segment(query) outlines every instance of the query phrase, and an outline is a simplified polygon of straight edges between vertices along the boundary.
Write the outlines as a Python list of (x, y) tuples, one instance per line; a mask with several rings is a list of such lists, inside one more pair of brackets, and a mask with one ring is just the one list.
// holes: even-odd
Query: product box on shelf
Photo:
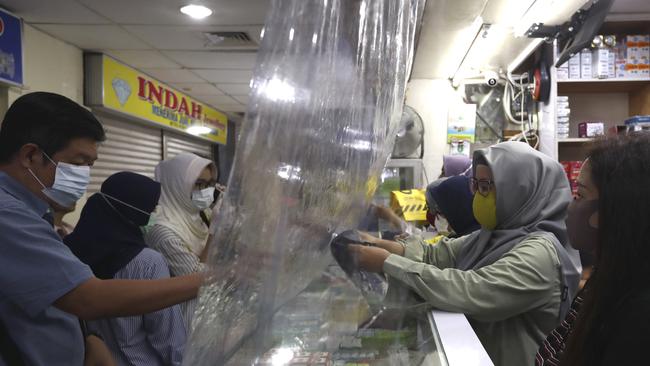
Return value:
[(560, 80), (568, 80), (570, 77), (569, 67), (569, 63), (567, 62), (557, 68), (557, 79)]
[(569, 72), (569, 79), (580, 79), (581, 77), (581, 57), (579, 53), (570, 58), (568, 62)]
[(581, 65), (580, 68), (580, 79), (589, 79), (593, 78), (593, 59), (591, 50), (585, 48), (580, 54)]
[(581, 122), (578, 126), (578, 136), (582, 138), (588, 138), (600, 136), (604, 135), (605, 131), (603, 122)]
[(608, 47), (602, 47), (597, 49), (593, 50), (592, 55), (593, 62), (592, 66), (593, 74), (593, 78), (604, 79), (609, 77), (611, 68), (610, 65), (610, 51)]

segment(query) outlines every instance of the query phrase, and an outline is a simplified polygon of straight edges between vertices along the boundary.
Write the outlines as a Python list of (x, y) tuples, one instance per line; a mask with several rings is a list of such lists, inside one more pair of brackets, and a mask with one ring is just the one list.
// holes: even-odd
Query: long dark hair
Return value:
[(646, 287), (650, 272), (647, 262), (650, 257), (650, 226), (647, 221), (650, 216), (650, 133), (639, 133), (631, 135), (600, 140), (589, 155), (589, 163), (591, 170), (591, 178), (599, 193), (599, 241), (596, 246), (596, 259), (594, 272), (583, 294), (584, 301), (562, 358), (562, 365), (581, 366), (598, 364), (598, 360), (610, 337), (617, 337), (613, 332), (614, 325), (611, 315), (616, 313), (621, 305), (636, 291)]

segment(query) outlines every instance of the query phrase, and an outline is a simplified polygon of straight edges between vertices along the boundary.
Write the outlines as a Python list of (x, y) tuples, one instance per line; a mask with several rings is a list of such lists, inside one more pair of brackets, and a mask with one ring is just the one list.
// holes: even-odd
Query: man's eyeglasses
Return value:
[(474, 194), (478, 193), (487, 198), (491, 190), (494, 185), (494, 181), (483, 179), (470, 178), (470, 188), (472, 193)]

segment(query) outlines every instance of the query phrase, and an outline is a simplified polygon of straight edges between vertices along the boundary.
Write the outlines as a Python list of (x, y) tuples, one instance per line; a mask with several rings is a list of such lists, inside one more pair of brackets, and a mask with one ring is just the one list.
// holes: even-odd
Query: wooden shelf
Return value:
[(563, 144), (576, 144), (587, 143), (591, 142), (595, 140), (594, 138), (568, 138), (566, 139), (558, 139), (558, 143)]
[(615, 78), (611, 79), (580, 79), (558, 80), (558, 94), (562, 95), (570, 93), (628, 93), (640, 90), (650, 84), (650, 78), (634, 78), (624, 79)]

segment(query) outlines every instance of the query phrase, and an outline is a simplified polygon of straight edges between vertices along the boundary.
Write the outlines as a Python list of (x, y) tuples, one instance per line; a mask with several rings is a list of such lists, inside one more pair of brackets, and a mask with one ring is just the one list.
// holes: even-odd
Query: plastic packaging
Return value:
[[(252, 365), (275, 355), (267, 353), (276, 346), (278, 329), (298, 325), (296, 345), (320, 341), (307, 339), (303, 328), (312, 326), (296, 317), (297, 312), (280, 313), (278, 309), (297, 298), (310, 283), (320, 277), (332, 278), (333, 262), (329, 247), (333, 235), (358, 224), (377, 185), (378, 177), (391, 151), (404, 100), (405, 87), (412, 63), (416, 23), (423, 9), (423, 0), (274, 0), (271, 4), (260, 47), (247, 114), (237, 146), (233, 169), (220, 213), (220, 219), (208, 258), (208, 277), (201, 290), (191, 337), (186, 349), (184, 365)], [(310, 312), (317, 317), (338, 316), (348, 308), (354, 318), (362, 317), (354, 301), (323, 301), (327, 298), (336, 299), (346, 290), (333, 290), (334, 286), (314, 297)]]

